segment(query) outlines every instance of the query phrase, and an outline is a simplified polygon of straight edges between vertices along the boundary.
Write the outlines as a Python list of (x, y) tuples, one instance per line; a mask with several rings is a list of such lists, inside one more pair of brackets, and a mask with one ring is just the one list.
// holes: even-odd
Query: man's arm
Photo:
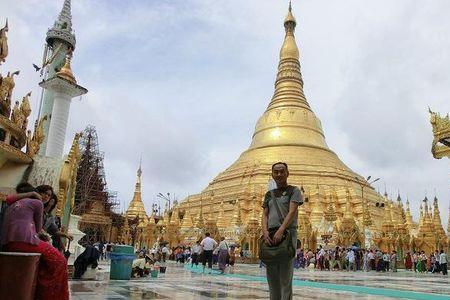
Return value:
[(282, 240), (281, 239), (285, 231), (288, 226), (292, 221), (297, 213), (299, 204), (298, 202), (290, 201), (289, 207), (289, 211), (286, 217), (285, 218), (283, 223), (277, 231), (274, 236), (274, 240), (275, 244)]
[(277, 243), (280, 241), (286, 229), (292, 222), (295, 216), (298, 212), (298, 206), (302, 204), (303, 204), (303, 197), (301, 191), (296, 187), (295, 187), (289, 203), (289, 211), (282, 224), (274, 236), (274, 242)]
[(265, 207), (263, 211), (262, 218), (262, 227), (263, 235), (264, 239), (268, 245), (270, 245), (272, 244), (272, 240), (270, 238), (268, 230), (268, 221), (269, 211), (268, 207)]

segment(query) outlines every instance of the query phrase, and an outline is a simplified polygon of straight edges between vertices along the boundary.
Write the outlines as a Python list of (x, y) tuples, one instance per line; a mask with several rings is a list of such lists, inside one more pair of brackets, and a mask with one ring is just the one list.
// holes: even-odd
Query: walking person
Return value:
[(368, 256), (370, 263), (370, 267), (369, 271), (371, 270), (375, 271), (376, 270), (375, 263), (375, 255), (372, 249), (371, 249), (369, 253), (368, 252)]
[(441, 250), (440, 253), (439, 258), (440, 270), (441, 270), (443, 275), (447, 275), (447, 268), (448, 259), (447, 254), (443, 251), (445, 250)]
[(397, 272), (397, 255), (396, 251), (393, 251), (391, 257), (390, 256), (390, 261), (392, 272)]
[(355, 271), (355, 257), (354, 250), (350, 249), (351, 250), (348, 250), (346, 258), (348, 262), (347, 267), (347, 271), (351, 271), (349, 270)]
[(192, 268), (195, 263), (196, 267), (198, 267), (198, 263), (200, 254), (202, 250), (202, 248), (200, 244), (200, 241), (197, 241), (195, 245), (192, 248), (192, 252), (191, 266)]
[[(265, 195), (263, 206), (262, 226), (263, 232), (263, 237), (266, 244), (271, 245), (277, 245), (285, 239), (286, 231), (288, 231), (295, 251), (297, 242), (298, 210), (298, 206), (303, 203), (303, 198), (300, 189), (297, 187), (288, 185), (287, 181), (289, 174), (288, 165), (282, 162), (278, 162), (272, 165), (272, 177), (276, 183), (276, 189), (268, 191)], [(289, 257), (285, 260), (280, 262), (267, 264), (266, 268), (267, 280), (269, 285), (270, 297), (271, 300), (289, 300), (293, 298), (292, 282), (293, 278), (293, 258)]]
[(407, 270), (411, 270), (412, 268), (412, 258), (410, 252), (407, 252), (406, 256), (405, 257), (405, 269)]
[(367, 250), (365, 248), (363, 251), (363, 271), (368, 272), (369, 270), (369, 255)]
[(201, 242), (200, 244), (203, 248), (203, 256), (204, 254), (203, 263), (203, 272), (205, 271), (206, 263), (208, 263), (209, 272), (211, 272), (213, 260), (213, 251), (216, 247), (217, 246), (217, 242), (213, 239), (210, 237), (210, 233), (208, 231), (206, 234), (205, 232), (205, 237)]
[(417, 272), (418, 258), (418, 254), (414, 251), (413, 255), (412, 256), (414, 270), (415, 274)]
[(229, 258), (229, 247), (227, 242), (226, 242), (224, 237), (221, 237), (221, 242), (219, 243), (218, 250), (218, 262), (219, 268), (221, 271), (220, 275), (221, 274), (224, 274), (227, 263), (227, 261)]

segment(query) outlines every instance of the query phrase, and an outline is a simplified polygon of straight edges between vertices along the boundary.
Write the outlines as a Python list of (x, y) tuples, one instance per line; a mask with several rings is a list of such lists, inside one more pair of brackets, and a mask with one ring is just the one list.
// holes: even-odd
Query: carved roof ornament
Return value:
[(15, 86), (14, 76), (20, 74), (20, 71), (16, 71), (12, 73), (8, 72), (6, 77), (2, 77), (0, 73), (0, 114), (6, 117), (7, 118), (9, 118), (11, 113), (12, 93)]
[(37, 154), (43, 141), (45, 137), (44, 132), (44, 128), (43, 126), (45, 121), (47, 121), (47, 117), (45, 114), (40, 120), (36, 120), (34, 129), (34, 133), (32, 136), (30, 130), (28, 130), (27, 139), (27, 144), (26, 153), (32, 158)]
[(432, 147), (431, 151), (434, 158), (439, 159), (446, 157), (450, 157), (450, 118), (448, 113), (445, 117), (441, 117), (439, 113), (434, 112), (429, 109), (430, 117), (430, 124), (431, 122), (434, 138), (432, 143)]
[(8, 47), (7, 36), (6, 34), (9, 30), (8, 23), (8, 19), (6, 19), (6, 21), (5, 26), (1, 29), (0, 30), (0, 65), (4, 62), (6, 61), (6, 57), (8, 56)]

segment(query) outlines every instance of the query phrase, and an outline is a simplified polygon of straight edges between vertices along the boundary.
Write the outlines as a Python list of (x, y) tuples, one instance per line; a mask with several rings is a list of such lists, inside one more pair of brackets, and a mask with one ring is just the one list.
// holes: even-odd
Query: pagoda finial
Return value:
[(71, 1), (72, 0), (65, 0), (63, 6), (59, 15), (52, 28), (49, 29), (47, 33), (47, 41), (51, 44), (55, 39), (64, 41), (69, 44), (72, 48), (75, 48), (76, 41), (72, 29)]
[(290, 2), (287, 16), (285, 17), (284, 24), (286, 34), (284, 42), (280, 52), (280, 59), (291, 58), (295, 59), (299, 59), (299, 51), (295, 39), (294, 35), (296, 24), (296, 20), (292, 13), (292, 8)]
[(140, 179), (142, 172), (142, 167), (141, 169), (142, 163), (142, 157), (140, 158), (139, 167), (137, 171), (137, 175)]
[(58, 18), (57, 23), (61, 26), (60, 29), (67, 29), (67, 31), (72, 31), (72, 26), (71, 19), (72, 21), (71, 8), (71, 0), (65, 0), (61, 11)]

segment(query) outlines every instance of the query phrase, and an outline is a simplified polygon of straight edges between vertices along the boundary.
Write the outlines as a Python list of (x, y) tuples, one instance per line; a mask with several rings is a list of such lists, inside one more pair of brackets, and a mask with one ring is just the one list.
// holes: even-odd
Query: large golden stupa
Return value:
[[(362, 228), (365, 209), (369, 213), (374, 224), (380, 224), (383, 217), (381, 206), (384, 200), (368, 183), (364, 178), (347, 167), (327, 145), (320, 121), (313, 111), (304, 94), (300, 62), (300, 54), (294, 35), (296, 21), (290, 8), (284, 21), (285, 37), (280, 52), (278, 69), (273, 96), (266, 110), (257, 122), (250, 146), (231, 166), (221, 173), (199, 194), (190, 196), (179, 205), (178, 210), (185, 210), (184, 218), (192, 218), (194, 225), (201, 212), (204, 220), (216, 220), (220, 213), (225, 221), (223, 225), (229, 228), (237, 217), (237, 211), (241, 214), (242, 223), (246, 225), (253, 215), (260, 219), (262, 198), (266, 191), (272, 164), (278, 161), (286, 162), (289, 166), (290, 174), (289, 183), (303, 187), (308, 202), (302, 207), (300, 213), (307, 215), (312, 227), (319, 231), (324, 219), (324, 212), (329, 207), (335, 212), (338, 223), (342, 223), (344, 215), (353, 219)], [(354, 239), (362, 242), (362, 238), (355, 234)], [(364, 202), (362, 196), (364, 192)]]
[[(356, 245), (380, 248), (387, 251), (396, 250), (402, 252), (420, 247), (427, 251), (447, 244), (447, 238), (442, 235), (439, 212), (436, 200), (434, 205), (433, 218), (426, 200), (419, 226), (412, 219), (408, 201), (404, 207), (400, 195), (395, 202), (377, 193), (366, 179), (349, 169), (327, 145), (320, 121), (313, 111), (304, 94), (299, 52), (294, 35), (296, 22), (290, 5), (284, 23), (285, 35), (280, 54), (274, 94), (266, 110), (257, 122), (250, 146), (232, 165), (215, 177), (201, 193), (190, 196), (165, 213), (162, 219), (152, 214), (148, 221), (139, 220), (140, 225), (147, 223), (142, 245), (151, 246), (156, 239), (169, 241), (173, 246), (180, 243), (192, 243), (208, 230), (216, 237), (222, 236), (240, 245), (254, 257), (257, 253), (257, 240), (261, 233), (260, 223), (262, 210), (261, 206), (271, 175), (271, 165), (278, 161), (287, 162), (290, 172), (289, 183), (301, 187), (304, 193), (306, 203), (299, 208), (299, 237), (304, 248), (315, 248), (318, 244), (347, 246)], [(144, 220), (145, 210), (133, 200), (127, 213), (133, 211), (131, 218), (141, 214)], [(427, 236), (427, 240), (420, 238)]]

